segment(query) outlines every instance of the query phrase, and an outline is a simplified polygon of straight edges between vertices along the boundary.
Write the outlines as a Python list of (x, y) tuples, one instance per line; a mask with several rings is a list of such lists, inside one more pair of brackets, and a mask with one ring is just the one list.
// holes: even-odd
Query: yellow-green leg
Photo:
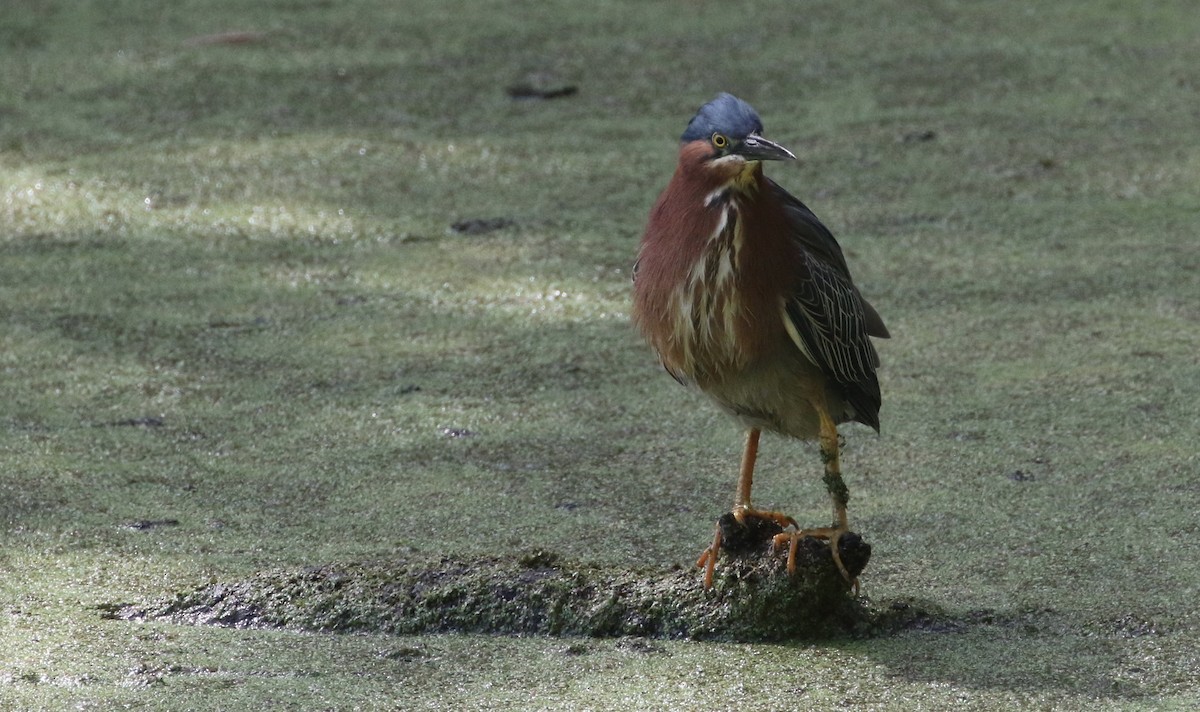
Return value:
[(773, 541), (776, 547), (786, 541), (790, 544), (786, 570), (793, 574), (796, 566), (795, 561), (799, 540), (808, 536), (829, 541), (833, 560), (843, 577), (857, 589), (857, 580), (849, 574), (842, 561), (838, 544), (841, 537), (849, 531), (847, 509), (849, 494), (840, 471), (840, 444), (836, 424), (824, 409), (818, 409), (820, 421), (819, 448), (824, 467), (823, 479), (832, 502), (834, 519), (832, 526), (806, 529), (778, 534)]

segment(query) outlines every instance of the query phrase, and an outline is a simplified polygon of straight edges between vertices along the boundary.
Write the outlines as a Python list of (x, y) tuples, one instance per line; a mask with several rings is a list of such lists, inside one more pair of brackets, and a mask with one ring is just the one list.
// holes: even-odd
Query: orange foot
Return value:
[[(759, 510), (743, 505), (736, 505), (731, 513), (739, 525), (747, 526), (747, 519), (758, 519), (775, 524), (781, 529), (785, 529), (789, 527), (798, 528), (796, 520), (789, 516), (777, 511)], [(696, 566), (705, 570), (703, 582), (706, 589), (711, 589), (716, 562), (719, 556), (723, 541), (722, 525), (718, 522), (713, 541), (701, 554), (697, 561)], [(787, 534), (778, 534), (777, 538)]]
[(829, 543), (834, 563), (845, 580), (850, 583), (856, 595), (859, 587), (857, 578), (850, 575), (842, 561), (838, 545), (842, 536), (848, 533), (849, 529), (838, 527), (819, 527), (821, 528), (800, 529), (790, 532), (782, 532), (773, 538), (773, 547), (781, 546), (784, 542), (788, 542), (789, 546), (787, 562), (787, 570), (789, 574), (794, 574), (796, 569), (796, 556), (799, 543), (803, 538), (810, 537), (827, 540)]

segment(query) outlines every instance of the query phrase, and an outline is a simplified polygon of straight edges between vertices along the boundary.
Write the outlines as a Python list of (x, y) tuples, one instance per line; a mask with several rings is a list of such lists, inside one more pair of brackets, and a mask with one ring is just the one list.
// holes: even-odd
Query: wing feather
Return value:
[(802, 257), (800, 273), (796, 275), (791, 294), (784, 306), (785, 327), (802, 354), (820, 368), (837, 387), (854, 412), (853, 418), (879, 430), (878, 413), (881, 399), (876, 369), (879, 365), (879, 358), (870, 336), (886, 338), (889, 334), (877, 312), (864, 300), (852, 281), (841, 249), (831, 233), (803, 203), (773, 182), (771, 186), (784, 205), (790, 236), (794, 239)]

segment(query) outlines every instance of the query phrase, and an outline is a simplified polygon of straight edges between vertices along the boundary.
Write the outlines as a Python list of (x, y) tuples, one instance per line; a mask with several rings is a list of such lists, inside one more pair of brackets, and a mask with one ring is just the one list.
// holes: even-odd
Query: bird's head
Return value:
[(706, 164), (723, 172), (743, 173), (749, 164), (769, 160), (795, 160), (795, 155), (782, 146), (762, 137), (763, 125), (758, 115), (748, 103), (727, 93), (721, 93), (716, 98), (702, 106), (691, 120), (681, 138), (681, 142), (688, 151), (700, 155)]

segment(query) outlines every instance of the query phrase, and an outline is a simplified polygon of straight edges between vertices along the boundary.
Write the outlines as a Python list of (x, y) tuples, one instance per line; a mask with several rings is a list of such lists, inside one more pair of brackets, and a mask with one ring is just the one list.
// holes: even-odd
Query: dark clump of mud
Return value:
[[(797, 572), (788, 575), (782, 553), (760, 549), (722, 558), (713, 587), (705, 591), (700, 572), (690, 569), (636, 571), (576, 564), (544, 551), (506, 558), (410, 560), (332, 564), (295, 571), (266, 572), (238, 582), (207, 585), (155, 603), (115, 607), (109, 614), (116, 618), (253, 628), (284, 628), (328, 632), (366, 632), (416, 634), (452, 632), (524, 635), (614, 637), (625, 636), (747, 641), (813, 639), (863, 631), (870, 626), (869, 613), (834, 566), (827, 542), (804, 538), (797, 551)], [(865, 566), (871, 548), (854, 533), (843, 536), (839, 553), (853, 575)]]

